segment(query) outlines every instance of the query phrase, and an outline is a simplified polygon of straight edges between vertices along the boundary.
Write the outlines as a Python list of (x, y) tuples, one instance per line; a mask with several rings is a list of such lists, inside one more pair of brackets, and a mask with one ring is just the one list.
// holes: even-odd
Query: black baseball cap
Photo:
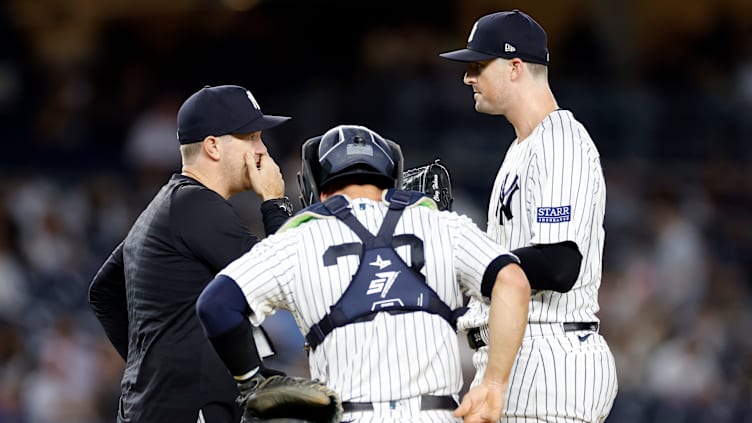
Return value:
[(508, 59), (517, 58), (527, 62), (549, 65), (549, 55), (547, 47), (547, 35), (541, 26), (528, 15), (515, 8), (511, 11), (498, 12), (486, 15), (476, 21), (469, 35), (467, 48), (440, 54), (441, 57), (451, 60), (463, 62), (472, 62), (495, 59), (500, 57)]
[(207, 85), (189, 97), (180, 107), (177, 117), (177, 137), (180, 144), (187, 144), (201, 141), (209, 135), (218, 136), (229, 134), (244, 134), (269, 129), (287, 121), (291, 117), (281, 116), (264, 115), (258, 103), (250, 91), (243, 87), (235, 85), (208, 86)]

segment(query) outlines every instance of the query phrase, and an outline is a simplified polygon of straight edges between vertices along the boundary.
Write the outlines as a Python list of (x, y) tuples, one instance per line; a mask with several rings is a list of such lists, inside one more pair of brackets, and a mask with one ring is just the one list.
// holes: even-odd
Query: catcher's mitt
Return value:
[(440, 162), (440, 159), (436, 159), (433, 163), (423, 166), (408, 169), (403, 172), (402, 177), (402, 189), (409, 190), (419, 191), (424, 193), (436, 202), (440, 210), (451, 210), (453, 201), (449, 171), (444, 164)]
[(285, 421), (289, 419), (296, 421), (316, 423), (340, 423), (343, 412), (341, 401), (337, 393), (318, 381), (299, 377), (274, 375), (268, 378), (259, 375), (239, 386), (240, 394), (237, 401), (244, 409), (242, 423), (273, 421)]

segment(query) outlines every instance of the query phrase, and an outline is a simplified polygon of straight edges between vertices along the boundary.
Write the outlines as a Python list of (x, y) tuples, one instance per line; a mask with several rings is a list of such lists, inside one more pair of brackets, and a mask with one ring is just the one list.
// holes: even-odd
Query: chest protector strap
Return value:
[[(322, 204), (328, 211), (348, 226), (363, 242), (359, 254), (360, 264), (350, 284), (336, 303), (330, 307), (330, 312), (319, 322), (313, 325), (305, 338), (310, 349), (317, 347), (331, 331), (339, 327), (353, 323), (372, 320), (378, 312), (388, 312), (394, 314), (410, 312), (425, 312), (442, 316), (455, 330), (457, 313), (453, 312), (426, 283), (419, 269), (423, 266), (422, 243), (416, 236), (404, 235), (394, 237), (394, 230), (406, 206), (410, 204), (411, 194), (396, 189), (391, 197), (389, 209), (376, 236), (363, 226), (350, 211), (348, 201), (342, 196), (332, 196)], [(396, 252), (395, 248), (402, 245), (410, 245), (412, 241), (417, 241), (419, 248), (412, 248), (411, 258), (412, 266), (408, 266)], [(335, 259), (331, 264), (337, 264)]]

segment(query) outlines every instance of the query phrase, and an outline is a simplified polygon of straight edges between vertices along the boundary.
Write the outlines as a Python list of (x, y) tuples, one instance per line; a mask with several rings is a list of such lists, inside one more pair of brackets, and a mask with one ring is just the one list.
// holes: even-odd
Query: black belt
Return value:
[[(421, 398), (421, 411), (434, 410), (453, 410), (459, 406), (452, 396), (443, 396), (423, 395)], [(373, 402), (351, 402), (347, 401), (342, 403), (345, 412), (362, 412), (375, 411)]]
[(565, 332), (580, 331), (590, 331), (597, 332), (599, 328), (599, 322), (567, 322), (562, 324)]
[[(597, 332), (599, 328), (599, 322), (567, 322), (562, 324), (564, 332), (583, 331), (590, 331)], [(481, 338), (481, 329), (478, 327), (470, 329), (467, 333), (467, 338), (470, 348), (476, 350), (488, 344)]]

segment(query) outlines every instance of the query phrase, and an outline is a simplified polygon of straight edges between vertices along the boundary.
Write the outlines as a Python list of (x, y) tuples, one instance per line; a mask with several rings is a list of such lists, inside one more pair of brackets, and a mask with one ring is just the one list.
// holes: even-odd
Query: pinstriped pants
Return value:
[[(603, 422), (611, 410), (618, 388), (614, 358), (605, 340), (600, 334), (590, 331), (564, 332), (560, 324), (529, 324), (510, 374), (510, 383), (507, 391), (503, 415), (500, 423), (545, 423)], [(473, 354), (473, 364), (477, 370), (472, 386), (478, 385), (483, 376), (487, 359), (487, 347), (482, 347)]]

